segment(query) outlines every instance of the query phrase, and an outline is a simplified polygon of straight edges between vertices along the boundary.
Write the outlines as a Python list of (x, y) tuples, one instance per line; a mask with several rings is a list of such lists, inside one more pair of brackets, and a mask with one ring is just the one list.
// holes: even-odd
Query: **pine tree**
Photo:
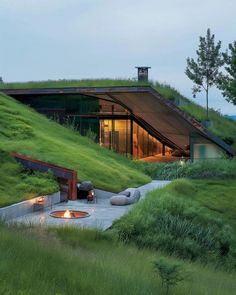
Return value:
[(223, 53), (224, 60), (226, 65), (225, 68), (227, 74), (222, 76), (224, 77), (221, 79), (223, 80), (219, 81), (219, 88), (224, 91), (222, 93), (228, 102), (231, 102), (236, 105), (236, 41), (232, 42), (234, 43), (229, 44), (229, 48), (230, 54), (227, 49), (226, 53)]
[(215, 37), (213, 33), (212, 35), (209, 28), (208, 28), (206, 37), (200, 37), (200, 43), (197, 51), (196, 49), (197, 59), (195, 62), (193, 58), (187, 58), (187, 66), (185, 72), (185, 74), (195, 83), (192, 89), (194, 98), (198, 92), (205, 91), (206, 95), (206, 107), (207, 111), (206, 115), (208, 120), (208, 102), (209, 90), (211, 86), (217, 85), (221, 76), (219, 69), (224, 63), (222, 55), (220, 51), (221, 45), (221, 40), (215, 46)]

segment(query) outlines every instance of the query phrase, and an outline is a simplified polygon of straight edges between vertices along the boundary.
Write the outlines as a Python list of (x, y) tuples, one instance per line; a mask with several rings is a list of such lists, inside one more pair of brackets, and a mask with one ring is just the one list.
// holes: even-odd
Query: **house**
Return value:
[(174, 161), (182, 157), (189, 158), (193, 160), (214, 158), (218, 158), (225, 154), (233, 157), (236, 153), (230, 146), (207, 130), (204, 126), (181, 110), (174, 104), (162, 96), (150, 86), (131, 86), (129, 87), (77, 87), (55, 88), (11, 89), (2, 90), (7, 94), (11, 96), (25, 104), (29, 105), (39, 112), (55, 119), (62, 123), (68, 122), (76, 127), (82, 135), (92, 136), (100, 145), (121, 154), (137, 159), (149, 159), (151, 156), (160, 161)]

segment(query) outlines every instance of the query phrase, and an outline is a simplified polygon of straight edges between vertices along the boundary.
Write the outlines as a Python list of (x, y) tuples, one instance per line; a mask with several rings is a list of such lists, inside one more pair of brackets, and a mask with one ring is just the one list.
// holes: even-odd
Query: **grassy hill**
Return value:
[(92, 230), (84, 230), (67, 227), (47, 230), (39, 227), (35, 228), (22, 228), (18, 226), (8, 227), (0, 224), (0, 259), (1, 263), (0, 274), (0, 294), (15, 295), (29, 294), (34, 295), (50, 295), (54, 294), (67, 295), (87, 294), (96, 295), (139, 295), (147, 294), (152, 295), (157, 294), (162, 295), (167, 294), (161, 283), (160, 279), (153, 269), (153, 262), (162, 257), (166, 262), (181, 265), (186, 273), (185, 280), (168, 294), (185, 295), (203, 295), (208, 294), (233, 295), (236, 285), (235, 274), (213, 269), (212, 267), (165, 256), (161, 252), (146, 250), (141, 250), (134, 247), (120, 243), (107, 233), (103, 233)]
[[(81, 136), (76, 132), (49, 120), (44, 116), (39, 114), (33, 110), (26, 106), (3, 94), (0, 94), (0, 150), (10, 153), (15, 152), (37, 159), (45, 161), (76, 170), (80, 181), (85, 180), (91, 180), (97, 187), (114, 191), (118, 191), (126, 187), (137, 186), (149, 182), (149, 178), (134, 168), (130, 160), (99, 146), (87, 138)], [(0, 174), (5, 174), (11, 177), (17, 174), (18, 166), (13, 167), (10, 162), (0, 166)], [(8, 194), (7, 183), (6, 182), (5, 187), (0, 188)], [(12, 166), (10, 171), (7, 165)]]
[[(69, 87), (101, 87), (120, 86), (147, 85), (151, 86), (155, 89), (166, 98), (175, 101), (180, 101), (182, 102), (179, 107), (200, 122), (206, 119), (206, 111), (204, 108), (180, 94), (177, 90), (166, 84), (161, 84), (157, 82), (153, 82), (141, 83), (133, 80), (115, 79), (98, 79), (92, 80), (63, 80), (53, 81), (53, 80), (34, 82), (34, 81), (22, 83), (5, 83), (0, 85), (0, 89), (15, 88), (26, 88)], [(222, 115), (218, 112), (211, 109), (209, 111), (209, 118), (212, 122), (209, 130), (231, 145), (236, 149), (236, 122)]]
[(123, 240), (134, 242), (140, 247), (146, 247), (161, 250), (170, 255), (175, 255), (184, 259), (199, 260), (205, 263), (210, 262), (218, 266), (220, 265), (232, 270), (236, 271), (236, 185), (235, 180), (221, 181), (223, 180), (194, 180), (180, 179), (174, 181), (169, 185), (161, 189), (151, 192), (143, 202), (139, 202), (135, 208), (115, 223), (114, 230), (118, 232), (119, 237)]

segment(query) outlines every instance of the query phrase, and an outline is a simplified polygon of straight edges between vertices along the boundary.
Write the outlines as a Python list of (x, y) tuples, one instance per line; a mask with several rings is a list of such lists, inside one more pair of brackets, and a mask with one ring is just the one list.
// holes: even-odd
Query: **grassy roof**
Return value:
[[(88, 79), (86, 80), (61, 80), (53, 81), (55, 80), (41, 81), (20, 82), (12, 83), (4, 83), (0, 85), (0, 88), (4, 89), (31, 88), (42, 88), (65, 87), (100, 87), (123, 86), (146, 86), (148, 85), (152, 87), (162, 95), (166, 98), (172, 100), (178, 100), (182, 102), (179, 107), (193, 117), (199, 121), (205, 120), (206, 116), (206, 110), (202, 107), (194, 102), (188, 99), (182, 95), (175, 89), (169, 85), (165, 84), (161, 84), (157, 82), (150, 82), (142, 83), (134, 80), (116, 79)], [(222, 139), (236, 148), (236, 122), (231, 119), (226, 117), (222, 115), (217, 111), (210, 109), (209, 114), (209, 118), (212, 123), (209, 130)]]

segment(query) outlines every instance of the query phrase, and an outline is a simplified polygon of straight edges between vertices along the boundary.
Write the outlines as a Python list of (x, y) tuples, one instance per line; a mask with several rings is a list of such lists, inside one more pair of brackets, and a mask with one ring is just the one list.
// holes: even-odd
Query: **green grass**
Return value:
[(202, 208), (206, 209), (207, 213), (215, 218), (219, 218), (223, 220), (225, 224), (229, 224), (233, 227), (236, 235), (236, 182), (233, 180), (227, 180), (229, 181), (221, 180), (179, 180), (172, 183), (166, 187), (166, 191), (174, 194), (178, 198), (193, 202), (198, 208)]
[(205, 181), (197, 180), (193, 182), (194, 186), (194, 200), (197, 204), (197, 205), (201, 207), (206, 208), (209, 214), (221, 219), (227, 224), (231, 225), (234, 229), (236, 236), (236, 182), (232, 180), (224, 181), (213, 181), (209, 180)]
[(232, 180), (236, 180), (236, 156), (232, 159), (225, 158), (219, 159), (200, 160), (194, 162), (188, 161), (183, 164), (182, 165), (180, 161), (172, 163), (162, 163), (158, 162), (154, 163), (150, 163), (143, 161), (134, 161), (133, 165), (154, 179), (165, 180), (171, 180), (180, 178), (201, 179), (208, 178), (206, 179), (225, 180), (229, 179)]
[(10, 89), (27, 88), (31, 88), (64, 87), (100, 87), (121, 86), (130, 86), (145, 85), (149, 85), (149, 83), (147, 82), (138, 82), (134, 80), (118, 79), (96, 79), (70, 80), (66, 80), (62, 79), (64, 80), (59, 80), (37, 81), (21, 82), (7, 83), (1, 84), (0, 87), (2, 89)]
[(127, 241), (134, 242), (141, 247), (149, 247), (164, 251), (169, 254), (186, 259), (208, 262), (230, 269), (236, 269), (236, 181), (190, 180), (182, 179), (173, 182), (165, 188), (151, 192), (145, 200), (137, 204), (137, 206), (114, 224), (113, 229), (118, 235), (120, 239)]
[(126, 187), (137, 186), (149, 182), (150, 178), (146, 176), (133, 167), (132, 162), (128, 159), (99, 146), (87, 138), (80, 136), (79, 133), (64, 127), (50, 120), (24, 105), (3, 94), (0, 94), (0, 149), (7, 152), (16, 152), (33, 158), (52, 163), (69, 168), (74, 169), (78, 172), (78, 178), (80, 181), (87, 180), (91, 180), (95, 186), (106, 190), (119, 191)]
[(124, 245), (116, 241), (108, 233), (102, 233), (92, 230), (81, 230), (73, 228), (66, 228), (50, 229), (49, 232), (42, 228), (25, 228), (13, 226), (8, 228), (4, 225), (0, 225), (0, 294), (9, 295), (20, 295), (25, 294), (36, 295), (40, 294), (49, 295), (55, 294), (66, 295), (70, 294), (113, 295), (127, 294), (132, 295), (151, 294), (165, 294), (165, 290), (162, 288), (160, 280), (153, 270), (153, 261), (161, 256), (170, 263), (181, 263), (188, 274), (188, 279), (173, 290), (176, 295), (202, 295), (208, 294), (233, 295), (236, 285), (235, 274), (228, 273), (195, 263), (184, 262), (174, 258), (164, 256), (160, 253), (147, 250), (140, 250), (133, 246)]
[(54, 192), (58, 191), (58, 185), (51, 174), (47, 173), (30, 173), (22, 169), (22, 167), (9, 155), (7, 153), (0, 150), (0, 207), (8, 205), (21, 201), (25, 199), (29, 199), (39, 195), (46, 194), (50, 194)]

